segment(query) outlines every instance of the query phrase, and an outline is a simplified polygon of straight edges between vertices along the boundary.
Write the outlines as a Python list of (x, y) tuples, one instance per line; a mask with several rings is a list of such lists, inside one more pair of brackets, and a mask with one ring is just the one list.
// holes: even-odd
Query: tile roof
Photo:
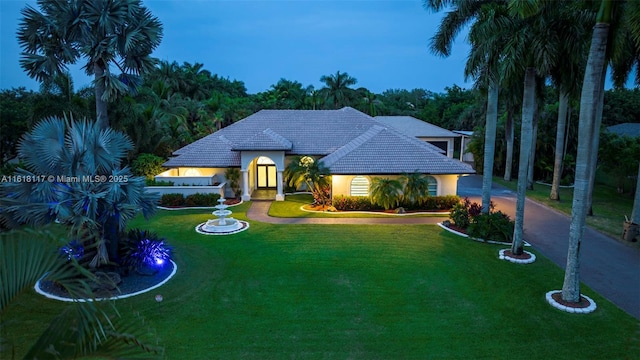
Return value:
[(377, 125), (373, 125), (370, 129), (341, 148), (320, 160), (329, 169), (332, 174), (396, 174), (415, 171), (427, 174), (466, 174), (475, 172), (469, 165), (445, 156), (438, 151), (434, 151), (433, 146), (416, 138), (405, 135), (394, 129)]
[(623, 123), (607, 127), (607, 131), (614, 133), (620, 136), (636, 137), (640, 137), (640, 123)]
[(288, 140), (269, 128), (268, 128), (263, 131), (257, 133), (245, 141), (236, 144), (232, 146), (232, 150), (238, 151), (245, 150), (292, 150), (292, 143)]
[(184, 147), (174, 152), (174, 156), (165, 163), (164, 167), (237, 167), (241, 165), (240, 150), (284, 150), (286, 155), (302, 155), (327, 156), (321, 160), (331, 165), (330, 169), (338, 171), (354, 173), (397, 173), (419, 171), (432, 174), (459, 173), (474, 173), (471, 167), (442, 155), (439, 148), (376, 121), (372, 117), (349, 107), (338, 110), (262, 110), (248, 117)]
[(377, 116), (373, 118), (387, 126), (391, 126), (400, 131), (408, 135), (416, 137), (444, 137), (448, 138), (455, 137), (459, 137), (461, 135), (421, 120), (410, 116)]

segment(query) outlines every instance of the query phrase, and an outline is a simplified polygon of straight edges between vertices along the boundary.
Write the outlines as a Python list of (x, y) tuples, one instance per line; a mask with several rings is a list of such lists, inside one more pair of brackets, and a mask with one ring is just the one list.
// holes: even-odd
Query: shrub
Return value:
[(174, 206), (184, 206), (185, 204), (185, 198), (182, 194), (178, 194), (175, 193), (171, 194), (166, 194), (162, 195), (160, 202), (160, 206), (170, 207)]
[(383, 207), (376, 205), (372, 204), (369, 197), (357, 196), (337, 196), (332, 199), (333, 206), (340, 211), (364, 211), (381, 210)]
[(162, 165), (164, 163), (164, 159), (155, 155), (146, 153), (141, 153), (132, 163), (131, 168), (134, 175), (147, 177), (145, 178), (149, 179), (153, 179), (154, 176), (164, 171)]
[(457, 203), (453, 208), (450, 213), (450, 218), (454, 225), (460, 228), (465, 229), (469, 226), (470, 222), (470, 217), (468, 209), (463, 203)]
[(220, 195), (216, 193), (209, 193), (207, 194), (198, 193), (189, 195), (185, 198), (184, 203), (185, 201), (185, 206), (213, 206), (218, 204), (218, 200), (220, 197)]
[(128, 269), (137, 271), (146, 268), (156, 268), (161, 267), (171, 259), (171, 254), (172, 248), (166, 244), (164, 238), (159, 238), (157, 234), (146, 230), (137, 229), (133, 229), (125, 234), (125, 240), (121, 250), (123, 263)]
[(510, 242), (512, 239), (514, 228), (514, 222), (510, 220), (509, 216), (499, 211), (496, 212), (482, 213), (472, 218), (473, 220), (467, 229), (469, 236), (475, 237), (475, 238), (488, 239), (499, 241)]
[(422, 208), (426, 210), (450, 210), (454, 208), (456, 204), (460, 204), (460, 198), (455, 195), (449, 195), (445, 196), (430, 196), (424, 199), (423, 202)]
[(146, 187), (147, 186), (173, 186), (174, 184), (174, 182), (170, 181), (158, 181), (154, 179), (145, 178)]

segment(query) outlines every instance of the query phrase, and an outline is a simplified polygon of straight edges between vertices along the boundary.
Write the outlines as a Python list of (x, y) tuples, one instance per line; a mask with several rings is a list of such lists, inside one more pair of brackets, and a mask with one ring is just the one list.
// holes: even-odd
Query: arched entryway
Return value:
[(275, 163), (269, 157), (261, 156), (256, 159), (256, 189), (267, 190), (271, 189), (273, 190), (277, 189), (277, 168)]

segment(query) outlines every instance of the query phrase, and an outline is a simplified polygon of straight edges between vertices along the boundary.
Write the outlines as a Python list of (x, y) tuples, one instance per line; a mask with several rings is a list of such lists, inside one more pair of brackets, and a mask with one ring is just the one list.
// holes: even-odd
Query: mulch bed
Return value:
[[(112, 291), (100, 290), (94, 292), (95, 298), (107, 298), (134, 293), (150, 288), (160, 283), (170, 276), (173, 270), (174, 266), (172, 262), (168, 262), (168, 265), (160, 269), (156, 273), (148, 275), (133, 272), (126, 276), (121, 276), (122, 283), (118, 284), (118, 289)], [(50, 281), (43, 281), (40, 285), (41, 290), (49, 294), (65, 298), (70, 298), (69, 294), (64, 289)]]
[(512, 250), (505, 250), (503, 254), (508, 257), (516, 259), (526, 260), (531, 258), (531, 256), (529, 253), (523, 252), (522, 254), (518, 255), (513, 254), (511, 251)]
[(551, 296), (556, 302), (567, 307), (574, 308), (586, 308), (590, 306), (591, 302), (586, 298), (582, 296), (580, 296), (580, 301), (576, 303), (564, 301), (562, 298), (562, 293), (560, 292), (556, 292), (558, 293), (553, 293)]

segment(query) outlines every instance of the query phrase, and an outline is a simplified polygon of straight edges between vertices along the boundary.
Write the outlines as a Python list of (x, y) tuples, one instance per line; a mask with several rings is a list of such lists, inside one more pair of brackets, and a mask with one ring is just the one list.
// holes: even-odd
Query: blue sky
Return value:
[[(338, 71), (347, 72), (358, 80), (356, 87), (363, 86), (378, 94), (388, 89), (404, 89), (423, 88), (436, 92), (443, 92), (445, 87), (455, 84), (467, 88), (473, 84), (464, 81), (463, 70), (468, 48), (464, 34), (459, 35), (450, 58), (442, 58), (431, 54), (428, 45), (443, 15), (429, 12), (423, 9), (420, 0), (314, 1), (277, 1), (147, 0), (143, 2), (164, 25), (164, 39), (153, 55), (163, 60), (204, 64), (205, 69), (224, 77), (243, 81), (250, 94), (267, 90), (281, 78), (298, 81), (305, 85), (321, 86), (320, 77)], [(0, 89), (24, 86), (37, 91), (39, 84), (25, 74), (19, 66), (20, 49), (15, 35), (20, 17), (20, 10), (34, 1), (0, 0)], [(76, 89), (89, 84), (90, 80), (77, 67), (71, 69)]]

